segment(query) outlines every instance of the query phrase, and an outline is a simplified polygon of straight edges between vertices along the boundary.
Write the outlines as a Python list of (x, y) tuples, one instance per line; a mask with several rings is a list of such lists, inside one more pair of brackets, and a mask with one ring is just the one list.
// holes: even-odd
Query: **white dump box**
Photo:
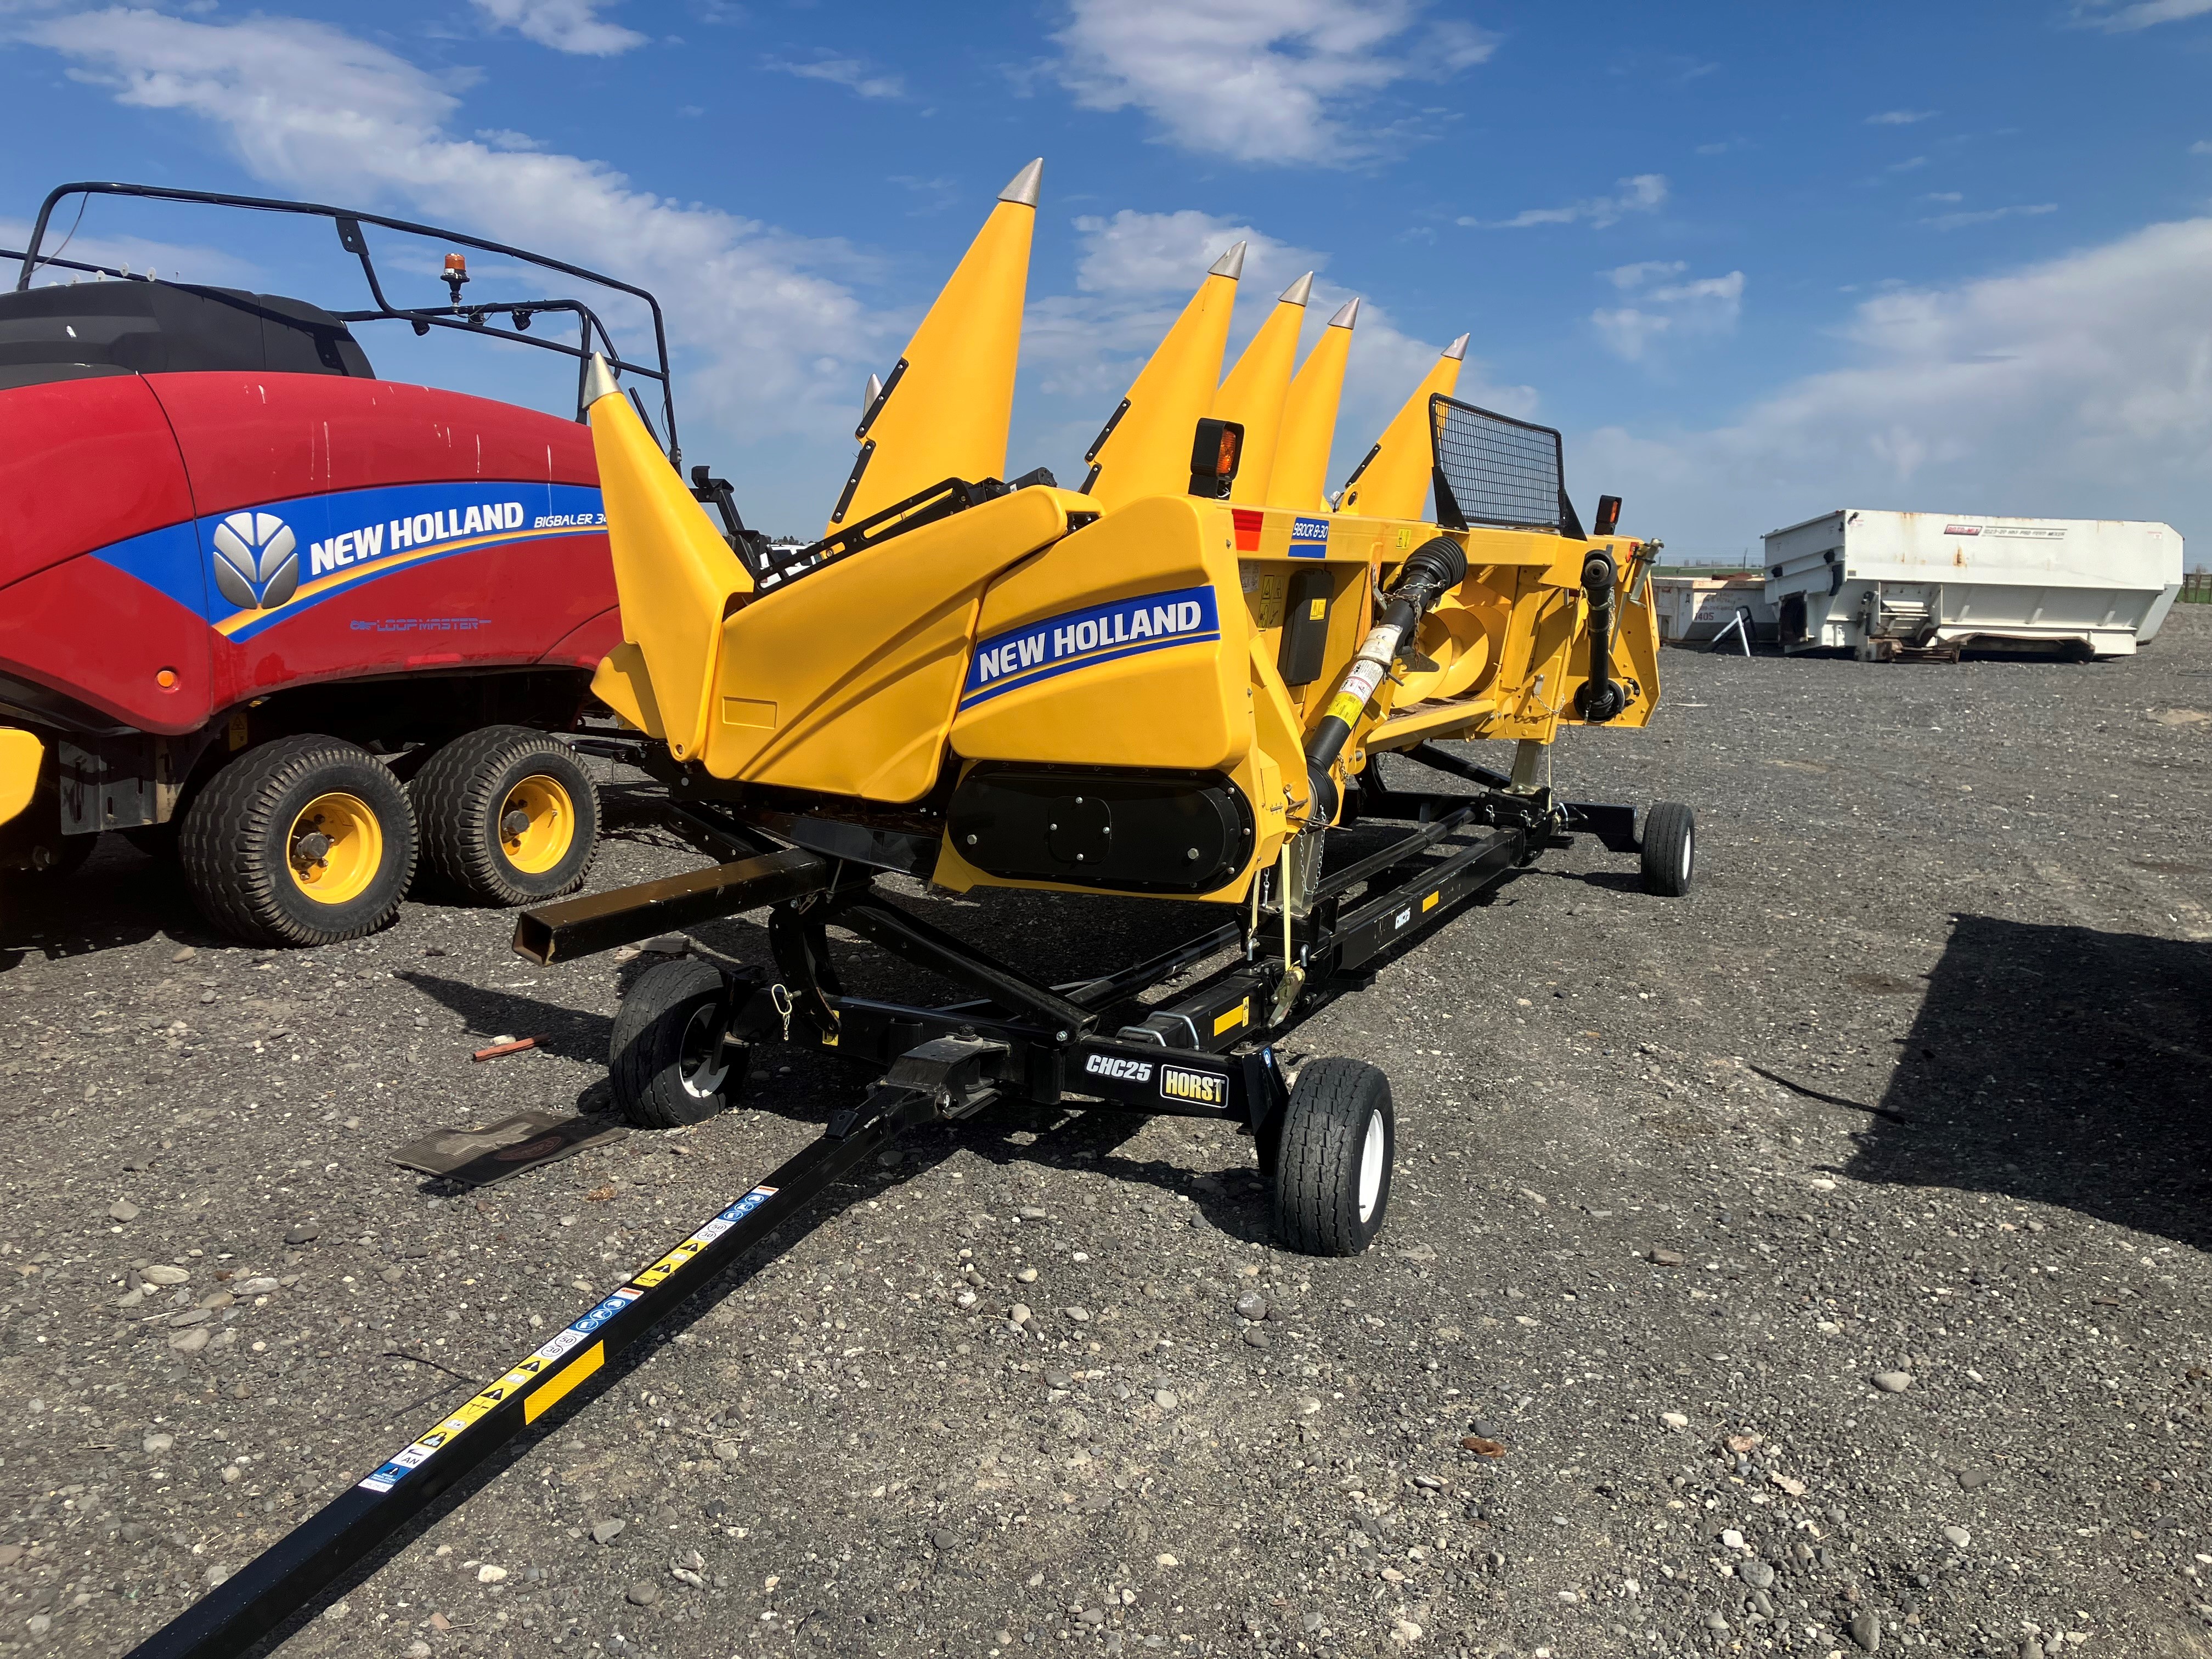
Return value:
[(1776, 614), (1765, 597), (1762, 573), (1729, 572), (1720, 575), (1677, 572), (1654, 572), (1650, 583), (1662, 642), (1678, 645), (1709, 645), (1741, 616), (1747, 616), (1750, 636), (1746, 645), (1772, 642), (1776, 637)]
[(2082, 520), (1843, 509), (1765, 535), (1765, 597), (1774, 607), (1784, 650), (1850, 647), (1863, 660), (1887, 660), (1902, 654), (1955, 656), (1961, 648), (2041, 651), (2078, 656), (2127, 655), (2154, 636), (2180, 588), (2184, 556), (2183, 538), (2162, 522)]

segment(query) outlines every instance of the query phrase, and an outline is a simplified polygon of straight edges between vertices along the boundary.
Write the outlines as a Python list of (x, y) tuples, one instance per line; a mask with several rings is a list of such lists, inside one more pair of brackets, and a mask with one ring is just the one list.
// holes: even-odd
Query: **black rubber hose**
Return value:
[(1406, 558), (1383, 612), (1358, 652), (1325, 717), (1310, 736), (1306, 746), (1310, 796), (1309, 823), (1325, 823), (1334, 818), (1339, 794), (1331, 771), (1361, 714), (1384, 675), (1412, 639), (1421, 617), (1448, 591), (1465, 580), (1468, 568), (1464, 550), (1450, 538), (1439, 537), (1423, 544)]
[(1623, 689), (1610, 678), (1617, 593), (1617, 570), (1609, 551), (1596, 550), (1587, 557), (1583, 571), (1583, 584), (1589, 606), (1589, 653), (1587, 681), (1576, 690), (1574, 701), (1577, 714), (1587, 721), (1601, 724), (1618, 715), (1626, 705)]

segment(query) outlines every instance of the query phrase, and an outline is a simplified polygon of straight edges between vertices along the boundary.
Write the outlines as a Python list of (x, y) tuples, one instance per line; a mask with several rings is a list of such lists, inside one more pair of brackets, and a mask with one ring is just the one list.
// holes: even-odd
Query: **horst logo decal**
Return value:
[(1212, 586), (1199, 586), (1140, 596), (1044, 619), (981, 641), (971, 660), (960, 703), (963, 709), (1011, 690), (1066, 672), (1151, 651), (1220, 638), (1218, 617)]
[(1225, 1105), (1227, 1099), (1227, 1079), (1220, 1074), (1168, 1064), (1160, 1068), (1159, 1091), (1164, 1098), (1214, 1106)]
[(270, 513), (246, 511), (229, 514), (216, 526), (210, 538), (215, 555), (213, 565), (216, 585), (224, 598), (242, 610), (264, 610), (283, 605), (293, 597), (300, 583), (296, 535), (284, 520)]

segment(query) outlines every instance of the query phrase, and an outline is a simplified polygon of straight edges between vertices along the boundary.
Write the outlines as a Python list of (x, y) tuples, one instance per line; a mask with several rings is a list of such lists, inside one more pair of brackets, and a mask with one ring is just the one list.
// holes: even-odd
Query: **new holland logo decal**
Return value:
[(223, 597), (242, 610), (260, 611), (282, 605), (292, 598), (299, 586), (298, 541), (290, 526), (273, 514), (243, 511), (228, 514), (216, 527), (212, 536), (215, 582)]
[(1062, 674), (1136, 654), (1221, 638), (1218, 616), (1212, 586), (1199, 586), (1143, 595), (1048, 618), (981, 641), (971, 660), (959, 706), (964, 710), (1011, 690)]

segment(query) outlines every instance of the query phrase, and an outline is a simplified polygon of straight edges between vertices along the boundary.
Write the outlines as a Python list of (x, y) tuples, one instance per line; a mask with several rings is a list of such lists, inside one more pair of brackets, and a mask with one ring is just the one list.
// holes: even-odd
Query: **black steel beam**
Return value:
[(1333, 952), (1332, 970), (1355, 971), (1385, 950), (1419, 937), (1444, 918), (1459, 901), (1501, 880), (1519, 865), (1530, 845), (1528, 833), (1519, 830), (1496, 830), (1423, 872), (1419, 879), (1365, 901), (1340, 920), (1333, 932), (1316, 943), (1316, 957)]
[(1097, 1020), (1096, 1012), (1024, 976), (1016, 970), (896, 907), (884, 903), (857, 902), (839, 907), (834, 919), (875, 945), (908, 961), (984, 991), (1007, 1009), (1026, 1011), (1054, 1024), (1056, 1040), (1065, 1042), (1091, 1029)]
[(518, 919), (514, 944), (516, 953), (543, 964), (565, 961), (652, 937), (665, 931), (696, 924), (828, 889), (833, 876), (831, 863), (815, 854), (795, 848), (750, 857), (705, 870), (575, 898), (526, 911)]
[(830, 1187), (934, 1109), (927, 1096), (896, 1090), (878, 1115), (863, 1115), (845, 1137), (826, 1136), (806, 1147), (495, 1380), (132, 1650), (129, 1659), (229, 1659), (276, 1627), (489, 1456), (560, 1408), (560, 1403)]

